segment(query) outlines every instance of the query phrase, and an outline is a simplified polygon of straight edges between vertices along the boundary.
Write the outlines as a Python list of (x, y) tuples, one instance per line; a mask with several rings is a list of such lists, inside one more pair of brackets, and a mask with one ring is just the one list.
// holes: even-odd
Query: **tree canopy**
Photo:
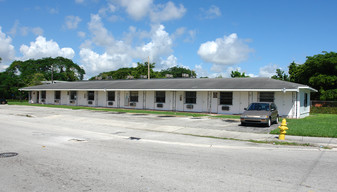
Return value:
[(60, 57), (52, 58), (48, 58), (38, 59), (36, 60), (32, 59), (24, 61), (14, 61), (4, 72), (0, 73), (0, 96), (13, 99), (17, 98), (21, 98), (23, 93), (19, 92), (18, 89), (22, 87), (29, 86), (37, 85), (41, 84), (41, 81), (48, 80), (56, 80), (69, 81), (82, 80), (85, 72), (79, 65), (75, 64), (72, 60), (66, 58)]
[(313, 95), (313, 99), (328, 100), (337, 100), (337, 53), (333, 52), (327, 52), (323, 51), (322, 54), (318, 54), (313, 56), (308, 56), (304, 64), (297, 64), (293, 61), (289, 66), (289, 77), (290, 81), (294, 82), (308, 85), (318, 90), (319, 92)]
[(290, 81), (289, 77), (284, 71), (280, 69), (276, 69), (276, 75), (274, 75), (270, 78), (275, 79), (287, 81)]
[[(100, 73), (99, 75), (90, 78), (89, 80), (93, 80), (100, 79), (104, 80), (111, 79), (125, 79), (129, 76), (133, 76), (133, 78), (138, 79), (140, 78), (148, 75), (148, 63), (146, 62), (144, 63), (137, 63), (137, 67), (123, 68), (118, 69), (118, 70)], [(191, 73), (193, 77), (197, 77), (195, 72), (185, 68), (181, 67), (177, 67), (177, 66), (159, 71), (156, 71), (152, 70), (155, 68), (155, 63), (150, 63), (150, 77), (153, 78), (165, 78), (167, 74), (173, 75), (172, 76), (172, 78), (181, 78), (183, 73), (191, 75)]]
[(246, 76), (245, 72), (242, 73), (237, 70), (235, 71), (231, 71), (231, 77), (234, 78), (245, 78), (250, 76)]
[(53, 58), (49, 57), (48, 58), (38, 59), (36, 60), (32, 59), (24, 61), (14, 61), (6, 70), (7, 72), (11, 72), (15, 74), (18, 74), (25, 84), (32, 85), (31, 81), (33, 80), (37, 73), (40, 74), (39, 79), (44, 80), (52, 80), (52, 76), (54, 80), (71, 81), (82, 80), (85, 73), (84, 69), (82, 69), (79, 65), (75, 64), (72, 60), (66, 58), (60, 57)]

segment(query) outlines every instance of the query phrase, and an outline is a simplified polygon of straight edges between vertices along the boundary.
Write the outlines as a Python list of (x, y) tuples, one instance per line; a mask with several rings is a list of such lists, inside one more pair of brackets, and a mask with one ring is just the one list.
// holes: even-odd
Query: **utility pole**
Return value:
[(148, 57), (148, 79), (150, 79), (150, 69), (149, 56)]
[(52, 64), (51, 78), (51, 84), (54, 84), (53, 77), (53, 75), (54, 65)]

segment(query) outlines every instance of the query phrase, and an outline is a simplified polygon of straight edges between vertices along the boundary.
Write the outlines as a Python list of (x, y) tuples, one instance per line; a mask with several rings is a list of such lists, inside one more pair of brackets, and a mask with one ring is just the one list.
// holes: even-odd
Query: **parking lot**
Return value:
[[(252, 191), (252, 185), (256, 191), (308, 191), (308, 187), (316, 191), (330, 191), (335, 188), (332, 175), (336, 172), (335, 165), (336, 151), (323, 151), (319, 148), (307, 148), (292, 146), (280, 146), (246, 142), (256, 136), (276, 137), (274, 135), (260, 134), (278, 126), (274, 124), (272, 128), (260, 127), (248, 127), (240, 126), (238, 121), (206, 118), (178, 117), (163, 115), (133, 114), (27, 106), (0, 105), (0, 168), (2, 172), (0, 176), (0, 191), (164, 191), (221, 191), (226, 188), (230, 191)], [(225, 137), (236, 139), (213, 139), (215, 137)], [(196, 137), (190, 135), (207, 136), (211, 137)], [(242, 139), (245, 134), (250, 136)], [(210, 133), (216, 134), (213, 138)]]
[(25, 117), (47, 119), (49, 118), (54, 119), (59, 119), (60, 123), (70, 121), (76, 126), (84, 122), (94, 127), (103, 124), (107, 125), (110, 124), (118, 127), (119, 126), (124, 128), (163, 131), (178, 130), (176, 129), (189, 128), (211, 130), (222, 130), (238, 132), (265, 133), (269, 133), (270, 130), (277, 128), (278, 125), (274, 124), (270, 127), (256, 125), (246, 126), (241, 126), (238, 119), (224, 119), (209, 117), (195, 117), (181, 116), (159, 115), (136, 113), (109, 112), (103, 111), (79, 110), (52, 108), (44, 107), (22, 106), (4, 105), (0, 107), (0, 113), (4, 115), (24, 116)]

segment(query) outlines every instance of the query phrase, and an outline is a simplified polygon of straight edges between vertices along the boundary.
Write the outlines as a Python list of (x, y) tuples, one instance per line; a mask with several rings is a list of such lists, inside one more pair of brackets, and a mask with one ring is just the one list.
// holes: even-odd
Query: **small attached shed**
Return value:
[(21, 91), (29, 91), (29, 99), (31, 103), (36, 103), (104, 107), (145, 109), (154, 110), (179, 111), (227, 114), (241, 114), (248, 105), (253, 102), (266, 101), (275, 102), (278, 107), (280, 116), (291, 118), (301, 118), (309, 115), (310, 109), (310, 92), (316, 92), (316, 90), (308, 86), (300, 84), (267, 78), (222, 78), (210, 79), (206, 78), (196, 79), (156, 79), (93, 81), (84, 81), (68, 82), (35, 86), (22, 88)]

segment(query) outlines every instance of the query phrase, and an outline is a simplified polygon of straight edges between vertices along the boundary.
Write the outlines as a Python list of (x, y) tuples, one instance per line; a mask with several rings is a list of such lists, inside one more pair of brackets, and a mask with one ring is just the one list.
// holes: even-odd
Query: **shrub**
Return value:
[(337, 114), (337, 107), (311, 107), (310, 109), (311, 113), (315, 113), (328, 114)]

